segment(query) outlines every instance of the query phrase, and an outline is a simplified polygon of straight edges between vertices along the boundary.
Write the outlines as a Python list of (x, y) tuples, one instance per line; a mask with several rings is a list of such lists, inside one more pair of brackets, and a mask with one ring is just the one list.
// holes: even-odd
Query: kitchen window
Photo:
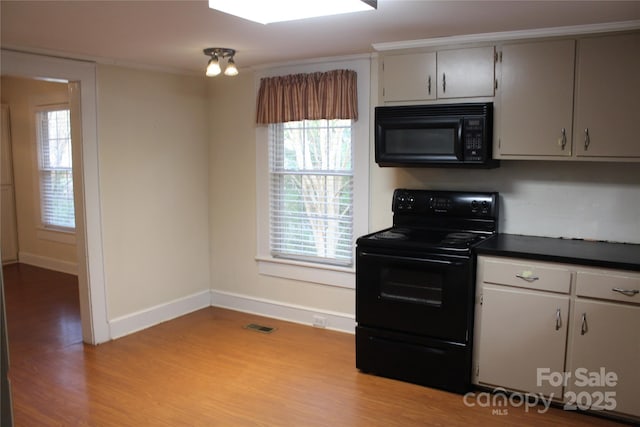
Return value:
[(354, 244), (357, 236), (365, 234), (368, 230), (369, 109), (368, 93), (370, 64), (368, 59), (335, 63), (313, 64), (269, 71), (258, 77), (275, 76), (297, 73), (313, 73), (340, 68), (357, 71), (357, 119), (339, 118), (307, 118), (273, 122), (257, 128), (256, 148), (257, 158), (258, 247), (257, 259), (260, 274), (350, 288), (355, 286)]
[(269, 125), (270, 171), (270, 247), (272, 257), (346, 266), (352, 266), (353, 210), (353, 170), (351, 134), (352, 120), (303, 120)]
[(62, 231), (75, 231), (75, 225), (71, 139), (70, 116), (70, 109), (65, 105), (40, 107), (36, 113), (36, 126), (41, 216), (41, 223), (44, 228)]

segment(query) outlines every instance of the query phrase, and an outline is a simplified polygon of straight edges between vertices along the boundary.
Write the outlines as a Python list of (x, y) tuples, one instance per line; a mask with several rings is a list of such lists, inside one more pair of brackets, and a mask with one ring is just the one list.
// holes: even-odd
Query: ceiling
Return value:
[(184, 72), (203, 73), (207, 61), (201, 50), (207, 47), (226, 47), (237, 49), (236, 62), (241, 72), (246, 67), (314, 58), (372, 52), (372, 43), (392, 42), (450, 36), (636, 20), (640, 20), (640, 1), (481, 1), (379, 0), (377, 10), (344, 15), (262, 25), (209, 9), (207, 0), (147, 1), (20, 1), (2, 0), (0, 4), (1, 21), (0, 38), (1, 47), (130, 66), (140, 66)]

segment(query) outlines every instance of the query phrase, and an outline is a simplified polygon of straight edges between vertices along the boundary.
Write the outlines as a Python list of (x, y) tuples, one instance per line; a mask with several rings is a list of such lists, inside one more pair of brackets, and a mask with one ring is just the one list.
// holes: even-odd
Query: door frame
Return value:
[(90, 344), (97, 344), (111, 340), (107, 311), (100, 198), (97, 123), (96, 66), (93, 62), (73, 60), (2, 49), (1, 54), (1, 75), (65, 82), (71, 83), (70, 87), (80, 85), (80, 110), (82, 123), (81, 170), (82, 185), (74, 198), (83, 211), (84, 221), (78, 221), (76, 227), (84, 228), (76, 236), (78, 251), (78, 275), (83, 341)]

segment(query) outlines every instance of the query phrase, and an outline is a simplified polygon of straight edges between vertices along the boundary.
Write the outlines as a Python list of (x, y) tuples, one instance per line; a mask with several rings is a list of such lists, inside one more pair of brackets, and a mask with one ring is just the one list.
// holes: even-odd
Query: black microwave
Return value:
[(467, 103), (463, 104), (442, 104), (395, 106), (380, 106), (375, 108), (375, 161), (381, 166), (467, 167), (492, 168), (499, 166), (499, 161), (492, 159), (493, 119), (493, 103)]

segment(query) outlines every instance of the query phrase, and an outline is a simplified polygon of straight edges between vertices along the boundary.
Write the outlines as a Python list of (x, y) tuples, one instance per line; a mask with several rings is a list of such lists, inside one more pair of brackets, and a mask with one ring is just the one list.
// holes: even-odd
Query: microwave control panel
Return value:
[(478, 161), (483, 160), (485, 150), (483, 146), (484, 134), (484, 120), (481, 118), (465, 118), (463, 125), (463, 157), (465, 161)]

